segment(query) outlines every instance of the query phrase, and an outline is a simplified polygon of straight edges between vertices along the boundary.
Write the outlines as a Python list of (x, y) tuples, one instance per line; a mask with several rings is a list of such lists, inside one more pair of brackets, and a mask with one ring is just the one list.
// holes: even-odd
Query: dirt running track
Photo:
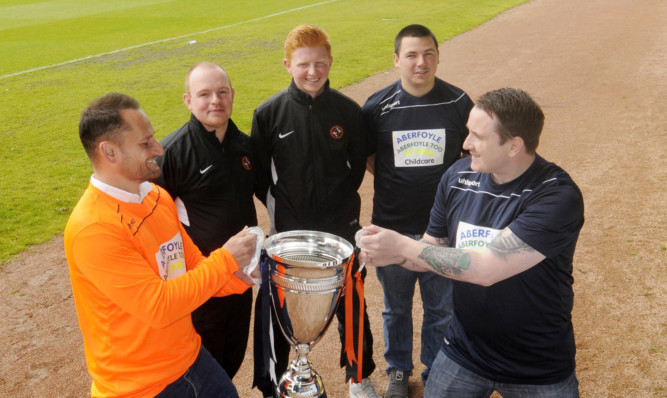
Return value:
[[(439, 76), (466, 90), (474, 98), (487, 91), (504, 86), (520, 87), (533, 95), (543, 107), (548, 119), (538, 153), (567, 169), (583, 191), (587, 217), (575, 258), (575, 305), (573, 315), (578, 352), (577, 369), (583, 397), (667, 397), (666, 337), (666, 247), (667, 121), (667, 3), (663, 0), (536, 0), (505, 13), (482, 26), (441, 45)], [(0, 397), (87, 397), (90, 381), (86, 372), (83, 351), (62, 246), (62, 238), (34, 247), (0, 269)], [(347, 396), (334, 353), (339, 349), (336, 333), (331, 330), (315, 348), (312, 360), (322, 375), (331, 398)], [(376, 335), (375, 358), (379, 367), (373, 378), (382, 392), (385, 386), (381, 312), (382, 302), (381, 289), (372, 271), (366, 288), (373, 331)], [(398, 77), (393, 70), (343, 90), (361, 103), (374, 91)], [(248, 349), (246, 362), (234, 381), (242, 397), (258, 396), (250, 390), (252, 353)], [(369, 223), (372, 192), (372, 177), (364, 180), (362, 222)], [(411, 379), (411, 397), (422, 396), (423, 391), (417, 376)], [(414, 358), (417, 374), (422, 368), (416, 352)], [(391, 67), (391, 54), (387, 54), (387, 65)], [(267, 231), (265, 214), (262, 223)]]

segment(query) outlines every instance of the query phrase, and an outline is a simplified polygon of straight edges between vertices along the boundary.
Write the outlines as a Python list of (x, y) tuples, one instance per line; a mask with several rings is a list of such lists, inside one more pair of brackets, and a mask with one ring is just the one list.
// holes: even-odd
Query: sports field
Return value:
[[(398, 77), (397, 70), (391, 70), (391, 39), (400, 25), (418, 21), (433, 27), (442, 43), (437, 76), (465, 89), (474, 100), (485, 91), (502, 87), (521, 87), (537, 99), (545, 111), (546, 121), (538, 152), (569, 172), (584, 194), (586, 219), (575, 254), (573, 320), (577, 345), (576, 370), (582, 398), (624, 398), (667, 397), (667, 272), (667, 215), (665, 211), (667, 172), (667, 3), (663, 0), (532, 0), (448, 41), (445, 32), (463, 17), (450, 18), (455, 10), (439, 10), (437, 2), (359, 2), (338, 1), (258, 21), (253, 28), (269, 26), (277, 37), (269, 44), (276, 48), (263, 70), (258, 65), (266, 56), (259, 56), (233, 73), (239, 101), (257, 95), (245, 105), (237, 104), (234, 118), (247, 129), (250, 114), (264, 94), (257, 94), (264, 85), (275, 84), (276, 90), (286, 86), (288, 77), (281, 65), (280, 41), (297, 22), (312, 22), (324, 26), (332, 35), (335, 61), (332, 72), (334, 86), (343, 87), (346, 74), (359, 71), (361, 62), (353, 56), (378, 57), (380, 72), (342, 90), (359, 103)], [(76, 137), (77, 115), (90, 99), (111, 89), (123, 90), (141, 99), (162, 136), (183, 123), (188, 114), (180, 101), (182, 76), (188, 66), (205, 56), (226, 64), (237, 59), (217, 50), (227, 35), (241, 31), (244, 25), (219, 30), (206, 49), (184, 45), (190, 40), (206, 43), (201, 37), (182, 37), (180, 47), (162, 53), (160, 64), (145, 61), (170, 42), (33, 72), (0, 79), (0, 122), (0, 181), (3, 254), (10, 242), (16, 248), (34, 230), (43, 234), (31, 236), (31, 241), (57, 234), (54, 239), (21, 252), (0, 270), (0, 398), (85, 397), (90, 392), (90, 378), (86, 371), (82, 338), (77, 323), (61, 231), (69, 211), (85, 186), (91, 170)], [(337, 358), (340, 342), (333, 326), (313, 350), (313, 363), (322, 376), (330, 398), (348, 396)], [(371, 375), (379, 392), (386, 388), (382, 332), (382, 290), (372, 267), (364, 289), (372, 330), (377, 336), (372, 347), (378, 369)], [(104, 49), (20, 67), (8, 64), (19, 57), (8, 51), (8, 9), (18, 4), (0, 0), (0, 46), (2, 75), (112, 50)], [(241, 397), (257, 397), (252, 385), (252, 348), (247, 349), (244, 364), (234, 380)], [(385, 7), (363, 21), (366, 25), (391, 26), (370, 45), (370, 29), (341, 28), (341, 24), (357, 20), (364, 11), (379, 4)], [(373, 191), (373, 177), (368, 173), (359, 191), (362, 198), (361, 223), (369, 224)], [(422, 311), (417, 297), (413, 306), (415, 343), (419, 341)], [(423, 389), (418, 376), (410, 378), (410, 398), (423, 397)], [(343, 38), (365, 49), (341, 56)], [(333, 20), (340, 7), (357, 7), (358, 3), (366, 7), (350, 11), (347, 18)], [(249, 72), (270, 72), (277, 82), (256, 79)], [(481, 20), (493, 14), (488, 9), (466, 11)], [(416, 375), (424, 369), (417, 349), (413, 353)], [(164, 13), (167, 3), (154, 3), (152, 10)], [(166, 66), (184, 52), (182, 64)], [(394, 20), (382, 21), (394, 5)], [(247, 51), (248, 44), (234, 46), (238, 54)], [(307, 21), (296, 17), (301, 12), (313, 13)], [(125, 15), (137, 18), (137, 9), (127, 9)], [(143, 62), (164, 68), (138, 68)], [(412, 14), (418, 5), (428, 12)], [(194, 24), (197, 32), (211, 28)], [(269, 229), (266, 216), (262, 227)]]
[(299, 23), (311, 23), (322, 27), (330, 34), (333, 47), (334, 65), (331, 73), (332, 87), (341, 88), (391, 66), (392, 38), (401, 27), (416, 22), (428, 25), (442, 42), (476, 26), (525, 0), (480, 1), (452, 0), (426, 0), (416, 6), (413, 1), (333, 0), (323, 1), (289, 0), (274, 1), (256, 0), (215, 1), (136, 0), (130, 1), (68, 0), (36, 1), (0, 0), (0, 171), (0, 219), (0, 264), (30, 245), (45, 241), (62, 232), (69, 213), (86, 186), (91, 170), (77, 135), (79, 113), (89, 101), (110, 91), (120, 91), (136, 97), (153, 122), (159, 139), (187, 121), (188, 112), (182, 102), (184, 74), (192, 64), (206, 60), (217, 62), (227, 69), (236, 91), (233, 119), (243, 131), (249, 132), (252, 112), (264, 99), (287, 86), (288, 76), (282, 65), (282, 43), (287, 32)]

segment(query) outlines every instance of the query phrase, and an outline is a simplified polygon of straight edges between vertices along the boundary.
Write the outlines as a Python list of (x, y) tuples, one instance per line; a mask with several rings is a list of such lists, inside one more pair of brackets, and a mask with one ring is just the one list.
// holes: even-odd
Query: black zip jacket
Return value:
[(351, 241), (359, 225), (360, 197), (357, 191), (364, 177), (365, 169), (367, 136), (360, 107), (356, 102), (336, 90), (330, 88), (328, 80), (323, 92), (314, 99), (309, 95), (299, 90), (293, 80), (289, 87), (268, 99), (254, 111), (251, 136), (257, 148), (263, 179), (268, 179), (267, 183), (256, 195), (267, 207), (272, 223), (272, 233), (300, 229), (307, 229), (333, 233)]
[(253, 197), (259, 175), (256, 167), (255, 152), (250, 137), (240, 131), (230, 118), (223, 142), (221, 144), (213, 132), (206, 131), (202, 124), (192, 115), (190, 120), (184, 125), (164, 138), (161, 142), (164, 147), (164, 155), (156, 159), (163, 172), (155, 182), (166, 189), (178, 204), (177, 198), (183, 202), (185, 210), (179, 208), (179, 217), (193, 241), (205, 255), (220, 247), (232, 236), (241, 230), (245, 225), (252, 226), (257, 224), (257, 220)]

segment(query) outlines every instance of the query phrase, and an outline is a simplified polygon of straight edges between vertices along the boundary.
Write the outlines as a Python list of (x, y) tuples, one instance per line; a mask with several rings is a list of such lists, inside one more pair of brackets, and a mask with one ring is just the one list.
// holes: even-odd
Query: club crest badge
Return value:
[(330, 132), (329, 133), (332, 138), (337, 140), (343, 137), (344, 133), (344, 131), (342, 127), (338, 125), (335, 125), (330, 128)]
[(247, 156), (243, 156), (241, 159), (242, 167), (248, 171), (251, 171), (252, 169), (252, 165), (251, 161)]

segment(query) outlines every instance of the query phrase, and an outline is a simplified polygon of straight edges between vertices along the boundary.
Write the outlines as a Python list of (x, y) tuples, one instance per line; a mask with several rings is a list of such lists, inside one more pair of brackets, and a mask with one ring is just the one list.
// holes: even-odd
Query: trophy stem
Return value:
[(308, 360), (309, 348), (309, 344), (299, 344), (295, 347), (296, 355), (296, 359), (294, 360), (295, 364), (299, 370), (299, 372), (305, 372), (312, 368), (312, 363)]
[(278, 388), (279, 396), (284, 398), (301, 397), (326, 397), (324, 386), (320, 375), (313, 369), (311, 361), (308, 358), (309, 348), (309, 344), (298, 344), (295, 346), (296, 358), (291, 362), (289, 370), (282, 375)]

